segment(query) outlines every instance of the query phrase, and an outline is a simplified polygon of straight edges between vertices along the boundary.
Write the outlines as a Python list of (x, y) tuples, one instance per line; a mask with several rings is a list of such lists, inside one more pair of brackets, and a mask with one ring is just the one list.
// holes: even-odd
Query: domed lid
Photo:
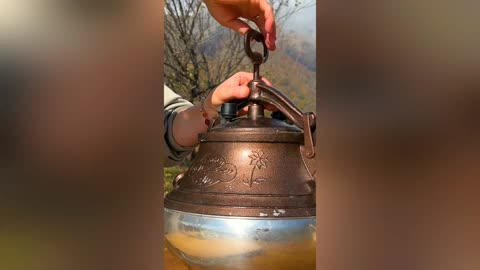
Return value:
[(263, 106), (256, 104), (254, 104), (249, 107), (249, 112), (247, 116), (226, 121), (212, 126), (207, 133), (201, 134), (199, 136), (200, 142), (278, 142), (303, 144), (304, 140), (303, 130), (294, 125), (288, 123), (279, 119), (284, 118), (282, 113), (278, 112), (272, 115), (272, 118), (264, 116)]
[[(199, 135), (200, 141), (199, 152), (189, 169), (174, 180), (174, 190), (165, 197), (165, 208), (191, 213), (226, 216), (285, 218), (315, 216), (315, 182), (312, 164), (315, 153), (314, 149), (313, 132), (315, 128), (315, 115), (311, 113), (303, 113), (289, 100), (277, 90), (259, 81), (253, 80), (250, 85), (251, 95), (246, 101), (236, 101), (223, 106), (221, 121), (215, 121), (206, 133)], [(275, 106), (280, 111), (273, 114), (273, 118), (265, 117), (263, 107), (268, 104)], [(246, 117), (235, 118), (237, 110), (249, 105), (248, 113)]]

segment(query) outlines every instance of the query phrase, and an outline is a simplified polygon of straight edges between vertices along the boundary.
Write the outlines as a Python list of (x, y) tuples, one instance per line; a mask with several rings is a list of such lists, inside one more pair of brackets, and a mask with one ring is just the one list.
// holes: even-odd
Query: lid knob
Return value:
[(228, 121), (232, 121), (237, 115), (237, 104), (235, 103), (226, 103), (222, 104), (220, 113), (224, 119), (225, 119)]

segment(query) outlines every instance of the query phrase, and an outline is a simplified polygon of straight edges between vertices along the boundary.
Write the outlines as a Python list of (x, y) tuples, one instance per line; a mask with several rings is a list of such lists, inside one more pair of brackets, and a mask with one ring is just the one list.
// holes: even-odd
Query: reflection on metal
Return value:
[(165, 209), (165, 234), (167, 247), (184, 261), (191, 269), (218, 270), (228, 269), (233, 270), (238, 269), (283, 270), (294, 269), (311, 270), (315, 269), (315, 246), (316, 242), (315, 231), (315, 217), (305, 218), (291, 218), (279, 219), (226, 217), (202, 215), (187, 213)]

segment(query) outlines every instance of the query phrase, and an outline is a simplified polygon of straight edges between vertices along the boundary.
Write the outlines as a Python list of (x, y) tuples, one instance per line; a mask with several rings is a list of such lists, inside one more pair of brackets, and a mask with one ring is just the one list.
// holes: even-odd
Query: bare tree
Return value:
[[(238, 70), (245, 58), (243, 47), (242, 36), (221, 26), (211, 17), (202, 1), (196, 0), (166, 0), (165, 5), (165, 75), (165, 81), (168, 86), (188, 100), (194, 101), (212, 90)], [(308, 0), (272, 0), (278, 27), (285, 19), (302, 9), (314, 5), (316, 1)]]

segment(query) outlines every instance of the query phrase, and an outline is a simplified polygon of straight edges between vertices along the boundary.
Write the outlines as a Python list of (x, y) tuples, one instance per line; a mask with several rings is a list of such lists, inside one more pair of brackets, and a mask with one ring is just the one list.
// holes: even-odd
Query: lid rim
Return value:
[(237, 134), (233, 135), (232, 132), (227, 132), (205, 133), (199, 134), (198, 138), (201, 143), (210, 142), (257, 142), (280, 143), (285, 143), (304, 144), (304, 134), (296, 132), (280, 133), (281, 132), (270, 133), (244, 132), (238, 131)]

